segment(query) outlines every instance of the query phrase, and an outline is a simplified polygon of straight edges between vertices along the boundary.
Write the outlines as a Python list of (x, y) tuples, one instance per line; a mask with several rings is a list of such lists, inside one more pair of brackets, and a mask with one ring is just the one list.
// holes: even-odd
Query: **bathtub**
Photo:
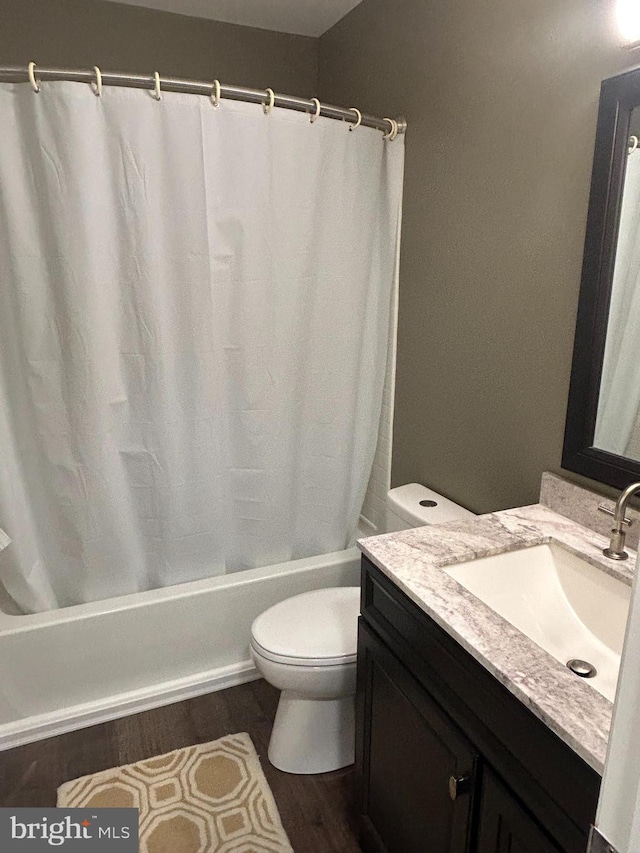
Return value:
[(292, 595), (321, 587), (359, 585), (359, 552), (352, 548), (339, 552), (150, 591), (33, 615), (14, 615), (0, 601), (0, 750), (12, 747), (246, 682), (259, 677), (249, 657), (250, 626), (254, 618), (267, 607)]

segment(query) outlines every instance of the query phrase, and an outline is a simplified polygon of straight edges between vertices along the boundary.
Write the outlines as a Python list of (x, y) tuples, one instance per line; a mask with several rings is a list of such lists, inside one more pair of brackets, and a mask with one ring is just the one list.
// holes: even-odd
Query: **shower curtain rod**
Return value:
[[(339, 119), (387, 132), (392, 128), (390, 120), (359, 113), (353, 108), (344, 108), (322, 103), (317, 113), (318, 101), (282, 94), (273, 94), (273, 106), (314, 114), (334, 119)], [(35, 76), (38, 81), (67, 81), (89, 83), (96, 83), (96, 70), (84, 70), (40, 67), (35, 66)], [(210, 96), (215, 93), (215, 83), (181, 78), (160, 76), (160, 89), (166, 91), (189, 93)], [(100, 71), (102, 85), (112, 85), (155, 90), (156, 84), (155, 74), (147, 75)], [(220, 84), (220, 97), (254, 103), (268, 103), (272, 93), (268, 90), (254, 89), (224, 84)], [(0, 82), (30, 82), (28, 67), (15, 66), (0, 67)], [(397, 133), (406, 132), (407, 124), (405, 118), (397, 118)]]

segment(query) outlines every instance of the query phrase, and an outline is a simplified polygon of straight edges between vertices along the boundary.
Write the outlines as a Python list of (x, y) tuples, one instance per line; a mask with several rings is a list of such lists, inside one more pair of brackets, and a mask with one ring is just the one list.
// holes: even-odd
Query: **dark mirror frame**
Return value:
[(606, 80), (602, 83), (598, 118), (584, 254), (562, 460), (562, 467), (603, 483), (620, 488), (640, 479), (640, 462), (593, 447), (593, 443), (611, 292), (632, 110), (640, 105), (640, 68)]

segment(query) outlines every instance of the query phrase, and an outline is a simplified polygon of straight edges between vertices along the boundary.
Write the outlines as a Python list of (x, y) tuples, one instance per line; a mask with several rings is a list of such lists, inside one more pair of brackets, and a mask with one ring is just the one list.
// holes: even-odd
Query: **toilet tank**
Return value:
[(394, 488), (387, 493), (386, 506), (386, 532), (393, 532), (420, 526), (443, 523), (449, 521), (473, 518), (475, 514), (421, 484), (413, 483)]

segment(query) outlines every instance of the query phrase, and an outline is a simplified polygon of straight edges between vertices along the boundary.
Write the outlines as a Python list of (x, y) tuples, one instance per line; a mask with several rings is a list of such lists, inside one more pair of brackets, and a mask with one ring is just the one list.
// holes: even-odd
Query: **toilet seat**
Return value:
[(256, 618), (251, 628), (251, 645), (256, 653), (270, 661), (297, 666), (338, 666), (355, 662), (357, 649), (357, 622), (359, 611), (360, 587), (342, 587), (317, 590), (292, 597), (273, 606)]
[(273, 662), (296, 666), (308, 667), (319, 666), (331, 666), (342, 665), (355, 662), (357, 658), (357, 653), (336, 658), (309, 658), (280, 655), (265, 649), (252, 638), (251, 646), (255, 653)]

